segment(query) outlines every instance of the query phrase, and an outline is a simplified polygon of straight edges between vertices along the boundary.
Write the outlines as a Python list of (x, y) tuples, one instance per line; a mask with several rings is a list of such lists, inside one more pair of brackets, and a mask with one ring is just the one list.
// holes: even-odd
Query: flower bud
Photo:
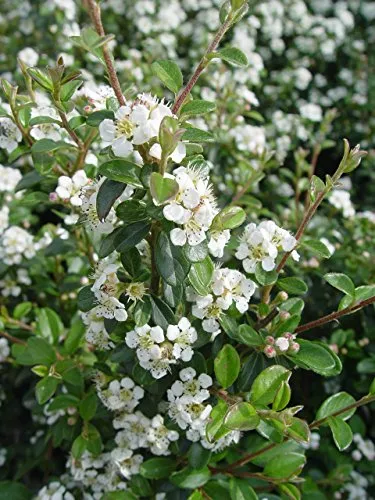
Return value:
[(279, 315), (281, 320), (284, 321), (290, 318), (291, 315), (290, 314), (288, 311), (281, 311)]
[(290, 346), (290, 348), (289, 348), (291, 352), (296, 353), (300, 350), (300, 346), (297, 342), (293, 342)]
[(271, 346), (266, 346), (263, 351), (265, 355), (269, 358), (274, 358), (277, 354), (275, 349)]
[(51, 192), (49, 195), (49, 200), (52, 202), (54, 202), (58, 200), (58, 196), (56, 192)]
[(266, 343), (272, 345), (274, 344), (275, 340), (273, 336), (267, 336), (265, 339)]

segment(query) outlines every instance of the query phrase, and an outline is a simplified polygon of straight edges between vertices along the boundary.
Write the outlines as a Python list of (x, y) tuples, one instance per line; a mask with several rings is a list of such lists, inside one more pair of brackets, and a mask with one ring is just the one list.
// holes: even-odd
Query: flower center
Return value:
[(132, 134), (134, 129), (134, 125), (129, 119), (125, 118), (123, 118), (116, 123), (116, 136), (118, 137), (123, 135), (127, 138), (129, 138)]

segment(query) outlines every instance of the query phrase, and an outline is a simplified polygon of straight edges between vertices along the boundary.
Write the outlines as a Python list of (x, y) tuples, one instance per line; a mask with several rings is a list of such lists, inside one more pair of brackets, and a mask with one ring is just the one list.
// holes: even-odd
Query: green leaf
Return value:
[(37, 321), (36, 324), (36, 331), (37, 335), (46, 338), (51, 343), (56, 342), (63, 331), (64, 330), (64, 326), (58, 314), (53, 310), (47, 307), (39, 309), (36, 310)]
[(223, 400), (219, 399), (217, 404), (212, 410), (210, 414), (208, 422), (206, 428), (206, 434), (207, 440), (211, 443), (216, 439), (230, 432), (229, 428), (224, 428), (226, 431), (222, 432), (224, 426), (223, 423), (224, 418), (227, 412), (228, 406)]
[(152, 63), (151, 68), (154, 75), (158, 77), (161, 81), (168, 89), (177, 94), (179, 90), (183, 84), (183, 77), (181, 71), (176, 63), (172, 61), (168, 60), (159, 60)]
[(101, 110), (90, 113), (89, 115), (86, 124), (92, 127), (98, 127), (103, 120), (106, 119), (114, 120), (114, 112), (110, 110)]
[(179, 190), (179, 186), (176, 180), (167, 177), (163, 177), (160, 173), (153, 172), (150, 177), (150, 191), (153, 199), (157, 205), (161, 205), (174, 198), (177, 194)]
[(224, 418), (224, 425), (232, 430), (247, 431), (255, 429), (259, 425), (260, 419), (254, 407), (250, 403), (246, 402), (240, 402), (230, 407)]
[(96, 201), (96, 208), (99, 220), (103, 221), (106, 218), (115, 202), (121, 195), (125, 189), (126, 185), (122, 183), (109, 179), (105, 179), (101, 185), (98, 191)]
[(346, 294), (354, 298), (355, 296), (355, 285), (349, 277), (344, 274), (340, 273), (329, 273), (324, 275), (324, 279), (331, 285)]
[(87, 449), (87, 440), (82, 437), (84, 436), (80, 435), (74, 440), (71, 451), (73, 456), (75, 459), (79, 459)]
[(263, 472), (266, 475), (273, 478), (278, 479), (288, 478), (299, 474), (305, 464), (306, 460), (305, 456), (299, 453), (289, 452), (290, 453), (283, 454), (270, 460), (266, 465)]
[(243, 324), (239, 326), (238, 333), (238, 337), (242, 343), (251, 347), (263, 345), (264, 342), (261, 336), (250, 326), (246, 324)]
[(171, 482), (175, 485), (181, 488), (186, 489), (193, 489), (198, 488), (202, 486), (210, 479), (211, 475), (210, 471), (206, 466), (200, 470), (196, 470), (186, 467), (180, 471), (176, 472), (171, 475)]
[(135, 494), (128, 490), (129, 491), (125, 491), (121, 490), (123, 491), (114, 491), (105, 493), (101, 498), (101, 500), (137, 500), (138, 498)]
[(72, 97), (75, 91), (82, 85), (83, 81), (81, 80), (73, 80), (71, 81), (66, 83), (61, 86), (60, 94), (60, 98), (62, 102), (64, 102), (69, 101)]
[(247, 392), (251, 387), (255, 379), (262, 371), (265, 367), (265, 358), (262, 353), (256, 351), (252, 352), (243, 365), (240, 372), (237, 382), (238, 389), (242, 392)]
[(216, 230), (221, 231), (227, 229), (233, 229), (241, 226), (246, 219), (246, 213), (242, 208), (234, 206), (230, 206), (225, 208), (214, 217), (211, 227), (211, 230)]
[(274, 332), (275, 337), (276, 336), (281, 336), (283, 333), (288, 332), (293, 333), (299, 324), (302, 317), (298, 314), (294, 314), (285, 320), (280, 322)]
[(302, 245), (304, 247), (311, 251), (312, 253), (316, 254), (320, 257), (325, 258), (330, 258), (331, 254), (331, 253), (325, 244), (319, 240), (311, 239), (304, 239)]
[(124, 268), (130, 276), (134, 278), (138, 276), (142, 270), (142, 262), (140, 254), (137, 248), (134, 247), (121, 254), (120, 259), (121, 257), (121, 262)]
[[(355, 403), (355, 399), (349, 394), (343, 391), (338, 393), (331, 396), (324, 401), (318, 410), (316, 414), (316, 421), (321, 419), (332, 415), (346, 407)], [(349, 419), (355, 412), (357, 408), (352, 408), (344, 413), (340, 414), (340, 419), (345, 421)]]
[(235, 348), (231, 344), (226, 344), (220, 351), (216, 357), (214, 361), (214, 369), (217, 380), (224, 389), (230, 387), (234, 383), (238, 376), (241, 367), (240, 358)]
[(295, 417), (290, 418), (290, 423), (287, 428), (286, 434), (293, 439), (298, 442), (305, 443), (309, 443), (311, 436), (310, 429), (306, 421)]
[(32, 358), (34, 364), (41, 364), (49, 366), (54, 363), (56, 359), (56, 355), (54, 350), (48, 342), (42, 338), (38, 337), (31, 337), (28, 341), (27, 346), (29, 353)]
[(275, 411), (279, 411), (285, 408), (289, 402), (291, 397), (291, 390), (289, 385), (287, 381), (283, 381), (280, 385), (278, 389), (274, 400), (272, 404), (272, 409)]
[(240, 49), (233, 47), (226, 47), (222, 49), (214, 52), (208, 55), (211, 58), (218, 58), (223, 60), (235, 66), (245, 67), (249, 64), (246, 56)]
[(99, 174), (105, 176), (111, 180), (124, 183), (129, 184), (138, 188), (144, 188), (139, 178), (141, 171), (141, 167), (134, 163), (124, 159), (116, 159), (103, 163), (99, 168)]
[(267, 286), (273, 284), (277, 281), (278, 275), (278, 273), (274, 270), (270, 271), (266, 271), (262, 268), (261, 264), (257, 264), (255, 270), (255, 277), (259, 284), (263, 286)]
[(167, 330), (168, 326), (172, 324), (172, 325), (177, 323), (173, 312), (167, 304), (163, 301), (157, 297), (153, 296), (150, 298), (152, 309), (152, 316), (154, 323), (162, 328), (163, 330)]
[(98, 403), (98, 399), (95, 393), (93, 392), (86, 395), (86, 396), (80, 403), (79, 407), (79, 411), (81, 418), (88, 421), (90, 420), (94, 417), (96, 412)]
[(169, 477), (176, 468), (177, 464), (175, 460), (170, 458), (152, 458), (142, 463), (140, 470), (140, 474), (144, 477), (148, 479), (158, 479), (165, 478)]
[(246, 480), (241, 479), (237, 478), (231, 478), (229, 484), (230, 500), (257, 500), (258, 497), (253, 488), (249, 484)]
[(303, 294), (307, 292), (308, 288), (306, 284), (302, 279), (294, 277), (289, 277), (291, 278), (283, 278), (278, 280), (277, 285), (280, 288), (288, 293), (298, 295)]
[(48, 91), (52, 91), (53, 89), (53, 83), (51, 78), (49, 75), (46, 70), (39, 69), (34, 67), (31, 67), (27, 69), (28, 73), (35, 82), (43, 88)]
[(148, 234), (151, 228), (151, 224), (143, 222), (136, 222), (124, 227), (121, 227), (117, 233), (114, 239), (114, 244), (117, 251), (121, 253), (126, 251), (129, 249), (134, 247), (144, 239)]
[(86, 330), (85, 326), (80, 319), (76, 319), (72, 324), (70, 329), (64, 342), (64, 346), (65, 350), (69, 355), (75, 352), (79, 346), (82, 340)]
[(366, 374), (370, 374), (375, 373), (375, 355), (374, 357), (366, 358), (360, 361), (357, 365), (357, 369), (358, 373)]
[(18, 304), (17, 305), (13, 311), (13, 317), (16, 319), (20, 319), (27, 315), (31, 310), (33, 306), (31, 302), (22, 302)]
[(255, 380), (251, 388), (250, 395), (250, 400), (253, 404), (260, 405), (267, 405), (274, 402), (280, 386), (284, 381), (288, 381), (291, 375), (291, 371), (280, 365), (274, 365), (267, 368), (260, 373)]
[(67, 143), (63, 141), (54, 141), (50, 139), (40, 139), (40, 140), (34, 143), (31, 148), (31, 152), (34, 154), (46, 152), (51, 152), (64, 148), (69, 148), (76, 147), (71, 144)]
[[(278, 484), (278, 488), (282, 495), (282, 498), (286, 498), (290, 500), (301, 500), (302, 497), (299, 489), (295, 484), (289, 483)], [(315, 500), (325, 500), (325, 498), (322, 494), (320, 497), (319, 492)], [(311, 496), (310, 494), (310, 499), (312, 500), (316, 497), (312, 494)]]
[(40, 380), (36, 385), (36, 394), (37, 400), (40, 405), (44, 404), (47, 401), (54, 395), (57, 388), (59, 384), (59, 380), (56, 378), (51, 376), (47, 376)]
[(181, 117), (186, 118), (193, 116), (201, 115), (215, 110), (217, 105), (213, 102), (203, 100), (195, 99), (184, 105), (181, 109)]
[(212, 133), (196, 128), (192, 127), (188, 127), (190, 128), (187, 128), (182, 137), (182, 141), (187, 141), (195, 143), (204, 142), (215, 142), (215, 139)]
[(188, 453), (188, 461), (190, 466), (194, 469), (201, 469), (205, 467), (209, 463), (211, 456), (211, 451), (208, 449), (203, 447), (199, 442), (194, 442), (191, 446)]
[(161, 277), (171, 286), (176, 286), (184, 283), (185, 279), (189, 272), (190, 264), (186, 258), (181, 248), (173, 245), (170, 240), (168, 235), (163, 232), (161, 232), (158, 237), (155, 249), (155, 260), (157, 269)]
[(211, 292), (210, 287), (211, 282), (214, 271), (214, 265), (210, 257), (208, 255), (203, 261), (194, 263), (192, 265), (188, 277), (191, 284), (194, 289), (198, 294), (203, 296), (207, 295)]
[(353, 438), (353, 434), (351, 429), (349, 425), (340, 418), (336, 417), (329, 417), (327, 422), (331, 430), (334, 441), (339, 451), (343, 451), (349, 447), (352, 442)]
[(337, 356), (326, 346), (321, 343), (299, 339), (298, 342), (300, 346), (300, 350), (295, 354), (289, 356), (297, 365), (307, 369), (313, 370), (315, 372), (324, 376), (331, 376), (332, 371), (336, 371), (336, 360)]
[(81, 311), (86, 312), (90, 311), (95, 305), (97, 301), (97, 300), (94, 294), (91, 289), (91, 285), (82, 288), (78, 293), (78, 298), (77, 296), (78, 303), (78, 307)]
[(124, 221), (126, 225), (130, 224), (134, 222), (139, 222), (145, 220), (150, 220), (147, 210), (147, 205), (142, 201), (134, 199), (130, 199), (122, 202), (116, 208), (116, 213), (117, 217)]
[(0, 481), (0, 500), (31, 500), (33, 496), (32, 492), (27, 489), (23, 484), (13, 481), (3, 480), (5, 481)]
[(148, 323), (149, 320), (151, 316), (152, 311), (152, 307), (150, 299), (148, 297), (144, 297), (143, 302), (142, 301), (138, 301), (135, 307), (134, 312), (134, 320), (136, 324), (137, 327), (143, 326)]
[(77, 397), (70, 394), (66, 394), (62, 395), (59, 395), (54, 398), (52, 402), (48, 405), (48, 411), (64, 410), (70, 407), (76, 407), (79, 405), (80, 401)]

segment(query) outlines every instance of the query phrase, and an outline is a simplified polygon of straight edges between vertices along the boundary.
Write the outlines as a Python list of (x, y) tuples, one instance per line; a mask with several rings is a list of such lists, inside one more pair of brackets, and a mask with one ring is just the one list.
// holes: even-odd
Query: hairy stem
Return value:
[(327, 323), (335, 320), (341, 317), (354, 312), (363, 308), (370, 304), (375, 303), (375, 296), (368, 299), (362, 301), (354, 305), (345, 308), (339, 311), (336, 311), (311, 322), (301, 325), (295, 330), (295, 333), (298, 333), (321, 326)]
[[(113, 59), (106, 43), (102, 47), (103, 55), (105, 62), (110, 83), (118, 101), (121, 106), (125, 105), (125, 99), (122, 93), (120, 84), (114, 65)], [(92, 21), (94, 25), (95, 29), (100, 36), (105, 36), (105, 33), (101, 18), (101, 14), (100, 7), (95, 0), (85, 0), (86, 7)]]
[(195, 70), (191, 76), (188, 82), (185, 87), (181, 90), (177, 96), (172, 109), (173, 114), (177, 114), (182, 105), (196, 83), (199, 77), (204, 70), (207, 66), (209, 61), (207, 58), (207, 55), (215, 50), (219, 44), (225, 34), (230, 27), (232, 22), (231, 16), (229, 15), (224, 23), (220, 27), (217, 32), (214, 38), (206, 50), (203, 56)]

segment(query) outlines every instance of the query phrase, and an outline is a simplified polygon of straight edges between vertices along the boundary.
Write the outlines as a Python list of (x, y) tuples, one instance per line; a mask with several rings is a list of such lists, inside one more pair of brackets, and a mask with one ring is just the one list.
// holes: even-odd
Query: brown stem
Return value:
[(64, 128), (66, 129), (70, 136), (80, 149), (82, 149), (83, 148), (83, 144), (81, 140), (75, 132), (70, 126), (66, 116), (63, 112), (59, 110), (59, 115), (61, 119)]
[(182, 105), (196, 83), (199, 77), (206, 67), (208, 63), (207, 55), (214, 51), (217, 47), (228, 29), (230, 28), (232, 21), (230, 14), (224, 23), (220, 27), (217, 32), (214, 38), (206, 50), (203, 56), (195, 70), (189, 80), (185, 87), (181, 90), (177, 96), (172, 109), (173, 114), (177, 114)]
[[(113, 60), (106, 42), (102, 47), (103, 55), (105, 62), (107, 70), (110, 83), (118, 101), (121, 106), (125, 105), (125, 99), (122, 93), (120, 83), (115, 69)], [(105, 33), (101, 18), (101, 14), (100, 7), (95, 0), (85, 0), (86, 7), (96, 30), (99, 35), (103, 37), (105, 36)]]
[(77, 157), (77, 159), (74, 167), (74, 171), (76, 171), (82, 169), (89, 149), (92, 143), (96, 137), (97, 135), (97, 131), (95, 128), (88, 136), (84, 143), (83, 144), (81, 149)]
[(7, 338), (10, 341), (14, 343), (16, 343), (22, 345), (26, 345), (26, 342), (14, 336), (7, 333), (8, 332), (0, 331), (0, 336)]
[(335, 412), (330, 415), (318, 420), (313, 421), (309, 426), (310, 429), (318, 428), (319, 427), (326, 422), (329, 418), (330, 417), (335, 417), (340, 415), (347, 411), (369, 404), (374, 401), (375, 401), (375, 395), (371, 395), (373, 396), (366, 396), (359, 400), (347, 406), (343, 409), (341, 409)]
[[(314, 203), (310, 205), (309, 209), (307, 211), (304, 216), (302, 221), (296, 233), (295, 238), (298, 242), (302, 236), (307, 226), (323, 199), (326, 193), (326, 190), (322, 190), (318, 195)], [(275, 270), (279, 273), (283, 269), (285, 265), (287, 260), (293, 251), (293, 250), (286, 252)]]
[(266, 326), (278, 315), (279, 311), (277, 307), (275, 307), (266, 317), (258, 320), (254, 325), (254, 329), (257, 330), (258, 330), (265, 327)]
[(7, 318), (7, 322), (18, 326), (20, 328), (24, 330), (30, 331), (34, 331), (34, 327), (23, 322), (22, 321), (11, 318)]
[(334, 312), (322, 317), (318, 319), (305, 324), (299, 326), (295, 331), (295, 333), (299, 333), (314, 328), (321, 326), (327, 323), (339, 318), (343, 316), (354, 312), (362, 308), (375, 302), (375, 296), (368, 299), (362, 301), (352, 306), (349, 306), (339, 311)]

